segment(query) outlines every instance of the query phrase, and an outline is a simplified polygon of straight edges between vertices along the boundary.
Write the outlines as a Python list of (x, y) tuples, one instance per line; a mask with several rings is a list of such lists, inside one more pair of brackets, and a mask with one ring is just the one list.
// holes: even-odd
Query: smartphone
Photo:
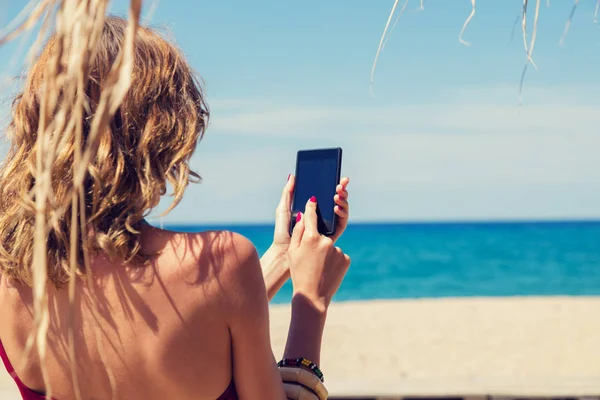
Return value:
[(335, 204), (334, 199), (336, 188), (340, 181), (342, 157), (342, 148), (326, 148), (324, 149), (302, 150), (298, 151), (297, 155), (295, 175), (296, 179), (292, 203), (290, 227), (291, 236), (299, 212), (304, 213), (307, 201), (314, 195), (317, 199), (317, 216), (319, 233), (328, 236), (334, 235), (337, 223), (337, 216), (334, 211)]

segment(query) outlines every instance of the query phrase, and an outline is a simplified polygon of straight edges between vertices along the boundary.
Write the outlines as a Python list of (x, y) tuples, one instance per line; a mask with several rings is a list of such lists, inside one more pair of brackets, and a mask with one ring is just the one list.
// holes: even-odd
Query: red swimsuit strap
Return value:
[[(22, 396), (23, 400), (45, 400), (45, 396), (42, 395), (30, 389), (26, 386), (22, 382), (15, 372), (13, 367), (8, 358), (4, 348), (0, 340), (0, 356), (8, 372), (14, 380)], [(238, 400), (237, 394), (233, 380), (225, 391), (217, 400)]]
[(9, 360), (5, 350), (1, 341), (0, 342), (0, 356), (3, 362), (6, 369), (11, 376), (15, 382), (21, 394), (23, 400), (45, 400), (45, 396), (34, 391), (30, 389), (25, 385), (23, 383), (17, 375), (12, 365)]

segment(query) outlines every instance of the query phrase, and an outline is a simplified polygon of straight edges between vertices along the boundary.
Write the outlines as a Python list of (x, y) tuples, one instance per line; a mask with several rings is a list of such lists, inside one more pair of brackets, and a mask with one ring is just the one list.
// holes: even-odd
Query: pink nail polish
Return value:
[(317, 201), (316, 197), (314, 196), (312, 196), (309, 200), (314, 203), (318, 202)]
[(296, 223), (297, 223), (301, 220), (302, 216), (302, 213), (300, 212), (298, 212), (296, 219)]
[(289, 181), (291, 176), (291, 174), (288, 174), (287, 181)]

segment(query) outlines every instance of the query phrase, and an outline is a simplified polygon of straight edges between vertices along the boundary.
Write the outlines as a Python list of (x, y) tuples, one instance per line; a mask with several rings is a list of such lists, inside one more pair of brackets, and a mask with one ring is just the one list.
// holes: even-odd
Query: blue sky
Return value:
[[(600, 134), (598, 127), (600, 104), (600, 85), (597, 69), (600, 64), (600, 25), (594, 23), (595, 0), (581, 0), (564, 44), (558, 45), (573, 2), (553, 0), (550, 7), (542, 0), (536, 46), (533, 57), (540, 70), (529, 69), (525, 82), (522, 108), (517, 107), (518, 84), (525, 59), (520, 24), (511, 42), (511, 31), (522, 6), (522, 0), (478, 1), (477, 12), (464, 37), (472, 46), (459, 44), (458, 34), (471, 9), (469, 0), (428, 0), (419, 12), (419, 0), (411, 0), (379, 60), (372, 95), (369, 91), (369, 77), (377, 46), (393, 1), (343, 0), (291, 2), (274, 1), (170, 1), (145, 1), (145, 16), (156, 5), (149, 19), (151, 25), (168, 30), (205, 81), (212, 122), (191, 163), (204, 178), (203, 184), (191, 186), (181, 204), (166, 217), (163, 222), (211, 223), (218, 222), (269, 222), (288, 173), (293, 171), (296, 149), (341, 146), (344, 150), (343, 173), (351, 177), (352, 216), (354, 221), (511, 219), (600, 218)], [(0, 0), (0, 23), (4, 26), (16, 14), (24, 2)], [(15, 45), (0, 50), (2, 75), (15, 75), (15, 70), (5, 66)], [(113, 2), (112, 12), (124, 14), (126, 1)], [(530, 0), (529, 27), (531, 31), (535, 2)], [(4, 90), (1, 97), (8, 98), (11, 92)]]

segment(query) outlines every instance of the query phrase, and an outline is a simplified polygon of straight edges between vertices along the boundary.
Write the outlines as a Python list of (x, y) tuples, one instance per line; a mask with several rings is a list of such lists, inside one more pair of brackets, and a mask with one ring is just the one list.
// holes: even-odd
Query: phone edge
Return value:
[[(291, 238), (293, 230), (295, 226), (295, 222), (293, 220), (293, 213), (295, 198), (296, 188), (294, 184), (294, 189), (291, 195), (290, 214), (290, 219), (288, 225), (288, 232)], [(298, 174), (298, 164), (300, 152), (305, 150), (298, 150), (296, 154), (296, 159), (294, 171), (294, 178), (295, 180)]]
[[(342, 160), (343, 156), (343, 151), (341, 147), (335, 147), (330, 149), (336, 149), (338, 153), (337, 155), (336, 178), (337, 183), (336, 184), (336, 188), (339, 183), (340, 183), (341, 177)], [(338, 217), (334, 210), (333, 217), (332, 230), (330, 234), (329, 232), (325, 235), (329, 236), (333, 236), (336, 234), (337, 228)], [(335, 202), (334, 204), (334, 209), (335, 207)]]

